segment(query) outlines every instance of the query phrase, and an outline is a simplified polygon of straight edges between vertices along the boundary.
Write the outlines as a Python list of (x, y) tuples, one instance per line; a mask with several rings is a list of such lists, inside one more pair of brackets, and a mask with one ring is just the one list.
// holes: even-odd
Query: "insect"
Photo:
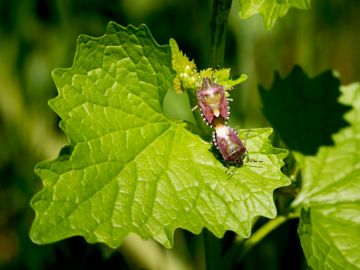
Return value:
[(220, 122), (226, 123), (228, 121), (230, 113), (230, 109), (227, 100), (225, 96), (225, 91), (223, 86), (212, 82), (209, 78), (205, 77), (203, 80), (201, 88), (198, 89), (197, 94), (198, 105), (200, 109), (202, 116), (204, 120), (208, 125), (213, 126), (215, 121)]
[(238, 166), (242, 166), (244, 157), (246, 152), (246, 148), (240, 139), (236, 131), (230, 127), (219, 123), (215, 126), (215, 130), (213, 136), (213, 142), (214, 146), (218, 149), (226, 163), (231, 165), (232, 164)]
[(239, 167), (244, 165), (243, 161), (246, 154), (247, 153), (245, 145), (240, 139), (236, 130), (226, 125), (230, 114), (230, 110), (224, 87), (211, 81), (208, 77), (205, 77), (202, 82), (202, 86), (198, 89), (196, 94), (199, 108), (204, 121), (214, 129), (212, 143), (217, 148), (221, 155), (223, 161), (228, 168), (227, 173), (231, 175), (234, 173), (236, 168), (231, 169), (230, 166)]

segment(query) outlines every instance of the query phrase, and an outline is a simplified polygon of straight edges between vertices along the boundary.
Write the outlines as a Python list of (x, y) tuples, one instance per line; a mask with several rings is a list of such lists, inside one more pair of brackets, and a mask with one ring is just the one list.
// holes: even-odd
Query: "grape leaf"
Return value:
[(240, 18), (245, 19), (256, 14), (261, 14), (264, 20), (264, 24), (267, 29), (271, 29), (279, 18), (285, 16), (289, 9), (293, 7), (300, 9), (310, 9), (310, 0), (280, 0), (282, 1), (276, 0), (239, 0), (240, 6)]
[(340, 95), (340, 80), (330, 71), (325, 72), (315, 77), (310, 79), (299, 66), (295, 66), (291, 72), (284, 78), (280, 78), (279, 74), (275, 72), (274, 81), (270, 89), (266, 90), (260, 86), (259, 90), (263, 104), (263, 111), (265, 116), (272, 125), (279, 133), (282, 139), (290, 149), (295, 150), (307, 155), (314, 155), (317, 151), (319, 146), (324, 145), (333, 145), (331, 135), (347, 125), (342, 115), (351, 108), (337, 102)]
[(353, 84), (342, 88), (341, 100), (344, 104), (353, 105), (353, 110), (346, 114), (346, 118), (352, 125), (334, 135), (335, 146), (329, 147), (321, 147), (315, 157), (296, 154), (296, 158), (299, 162), (303, 175), (303, 186), (297, 198), (292, 205), (302, 207), (299, 231), (300, 239), (309, 265), (314, 269), (360, 269), (360, 263), (360, 137), (360, 84)]
[(54, 70), (53, 76), (60, 95), (48, 103), (62, 119), (60, 125), (68, 137), (70, 144), (64, 147), (56, 159), (39, 163), (36, 167), (36, 172), (42, 180), (44, 188), (32, 198), (31, 205), (36, 213), (30, 234), (32, 240), (37, 243), (48, 243), (79, 234), (89, 242), (103, 242), (114, 248), (120, 245), (124, 237), (133, 231), (143, 238), (153, 238), (166, 247), (172, 247), (174, 229), (182, 228), (198, 234), (204, 226), (220, 238), (226, 230), (232, 230), (244, 237), (249, 236), (253, 217), (260, 215), (272, 218), (277, 214), (273, 199), (273, 189), (289, 184), (288, 178), (281, 173), (280, 169), (287, 154), (286, 150), (273, 148), (268, 139), (272, 129), (241, 130), (240, 135), (243, 140), (245, 136), (250, 158), (261, 162), (252, 165), (249, 160), (230, 177), (226, 173), (223, 165), (209, 149), (211, 145), (187, 129), (184, 123), (167, 118), (162, 112), (161, 103), (166, 91), (172, 87), (173, 76), (170, 47), (157, 45), (144, 25), (137, 28), (130, 26), (125, 28), (114, 23), (110, 23), (104, 36), (99, 38), (84, 36), (79, 37), (74, 63), (71, 68)]

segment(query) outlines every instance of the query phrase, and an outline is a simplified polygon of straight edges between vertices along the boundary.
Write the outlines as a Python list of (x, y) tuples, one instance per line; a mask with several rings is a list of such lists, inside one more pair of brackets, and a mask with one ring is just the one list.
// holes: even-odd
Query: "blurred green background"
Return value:
[[(103, 246), (86, 244), (81, 238), (75, 238), (50, 245), (38, 246), (29, 241), (28, 233), (34, 214), (29, 205), (30, 198), (41, 188), (41, 180), (34, 175), (33, 168), (38, 161), (56, 157), (62, 145), (66, 144), (66, 138), (58, 127), (58, 116), (47, 106), (47, 101), (57, 94), (50, 72), (57, 67), (70, 67), (74, 56), (77, 36), (81, 34), (99, 36), (104, 33), (107, 23), (111, 20), (123, 25), (132, 24), (136, 26), (142, 23), (147, 24), (158, 44), (166, 44), (171, 37), (177, 41), (181, 49), (202, 68), (206, 68), (207, 60), (211, 0), (76, 0), (0, 0), (0, 215), (0, 269), (100, 269), (126, 269), (127, 264), (120, 252), (111, 253)], [(232, 118), (236, 124), (245, 127), (263, 127), (268, 125), (261, 112), (261, 103), (256, 89), (259, 84), (270, 87), (274, 70), (279, 70), (284, 77), (295, 64), (300, 64), (312, 78), (327, 69), (336, 69), (341, 75), (343, 85), (360, 79), (360, 0), (317, 0), (312, 2), (312, 9), (308, 11), (292, 10), (269, 31), (264, 29), (261, 17), (256, 16), (244, 21), (240, 20), (237, 15), (238, 3), (234, 0), (229, 21), (224, 67), (231, 67), (234, 75), (245, 73), (249, 79), (233, 92)], [(295, 263), (295, 269), (306, 269), (296, 233), (296, 222), (281, 226), (281, 232), (275, 231), (266, 240), (253, 250), (241, 265), (245, 269), (286, 269)], [(200, 238), (185, 233), (188, 248)], [(194, 263), (200, 268), (202, 263)], [(192, 260), (199, 259), (193, 255)], [(289, 257), (293, 263), (288, 264)]]

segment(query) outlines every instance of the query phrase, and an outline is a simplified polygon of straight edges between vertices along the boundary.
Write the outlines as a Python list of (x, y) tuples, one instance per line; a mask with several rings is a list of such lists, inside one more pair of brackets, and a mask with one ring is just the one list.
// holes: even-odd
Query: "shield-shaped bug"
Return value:
[(224, 161), (230, 165), (243, 166), (243, 159), (245, 155), (246, 149), (244, 145), (240, 139), (236, 131), (230, 127), (223, 125), (219, 124), (215, 126), (215, 131), (213, 135), (213, 143), (219, 151), (223, 157)]
[(209, 78), (204, 78), (203, 80), (202, 87), (198, 89), (197, 94), (198, 104), (202, 115), (204, 120), (208, 125), (213, 126), (215, 119), (222, 118), (222, 122), (226, 122), (229, 117), (229, 109), (228, 102), (225, 96), (225, 92), (224, 87), (218, 84), (214, 83), (213, 84)]

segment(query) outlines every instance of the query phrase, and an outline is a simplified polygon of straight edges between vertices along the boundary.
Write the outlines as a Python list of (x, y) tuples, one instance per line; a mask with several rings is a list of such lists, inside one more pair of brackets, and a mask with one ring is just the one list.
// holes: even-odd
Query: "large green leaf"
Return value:
[(172, 246), (174, 229), (181, 227), (198, 234), (204, 226), (220, 238), (226, 230), (232, 230), (245, 237), (250, 235), (252, 221), (255, 216), (261, 215), (271, 218), (277, 215), (273, 200), (273, 189), (288, 184), (288, 179), (280, 171), (286, 151), (272, 148), (268, 139), (272, 129), (259, 129), (239, 132), (242, 138), (247, 138), (246, 143), (251, 158), (261, 162), (253, 164), (245, 160), (245, 165), (237, 170), (231, 177), (225, 173), (226, 169), (210, 150), (210, 144), (186, 129), (184, 123), (167, 118), (162, 112), (161, 104), (166, 91), (172, 87), (173, 76), (171, 62), (170, 46), (158, 46), (145, 26), (124, 28), (112, 22), (102, 38), (80, 37), (73, 67), (55, 70), (53, 76), (60, 95), (50, 101), (50, 105), (61, 117), (61, 127), (68, 136), (70, 144), (63, 149), (57, 159), (37, 164), (36, 172), (43, 181), (44, 188), (34, 196), (31, 204), (37, 214), (31, 230), (31, 239), (37, 243), (48, 243), (75, 235), (82, 235), (90, 242), (102, 242), (116, 248), (127, 234), (134, 232), (145, 238), (153, 238), (167, 247)]
[(259, 90), (263, 103), (263, 110), (264, 114), (271, 124), (279, 133), (282, 139), (291, 150), (295, 150), (307, 155), (315, 155), (320, 145), (333, 145), (331, 135), (347, 125), (342, 115), (351, 108), (337, 102), (340, 95), (340, 81), (331, 71), (327, 71), (313, 78), (309, 78), (299, 66), (295, 66), (291, 72), (284, 78), (280, 78), (279, 74), (275, 72), (274, 81), (270, 89), (267, 90), (260, 86)]
[(360, 144), (360, 84), (353, 84), (342, 88), (343, 95), (341, 101), (346, 104), (352, 105), (354, 109), (347, 114), (346, 118), (352, 126), (342, 130), (334, 136), (335, 146), (331, 147), (321, 147), (318, 153), (315, 157), (304, 156), (299, 154), (295, 155), (303, 172), (303, 186), (299, 195), (292, 205), (302, 207), (302, 212), (299, 230), (302, 245), (309, 264), (313, 269), (360, 269)]
[(239, 0), (240, 6), (240, 18), (245, 19), (256, 14), (260, 14), (263, 16), (264, 20), (265, 27), (269, 29), (273, 27), (277, 20), (278, 19), (286, 15), (286, 14), (291, 7), (294, 7), (300, 9), (310, 9), (310, 0)]

